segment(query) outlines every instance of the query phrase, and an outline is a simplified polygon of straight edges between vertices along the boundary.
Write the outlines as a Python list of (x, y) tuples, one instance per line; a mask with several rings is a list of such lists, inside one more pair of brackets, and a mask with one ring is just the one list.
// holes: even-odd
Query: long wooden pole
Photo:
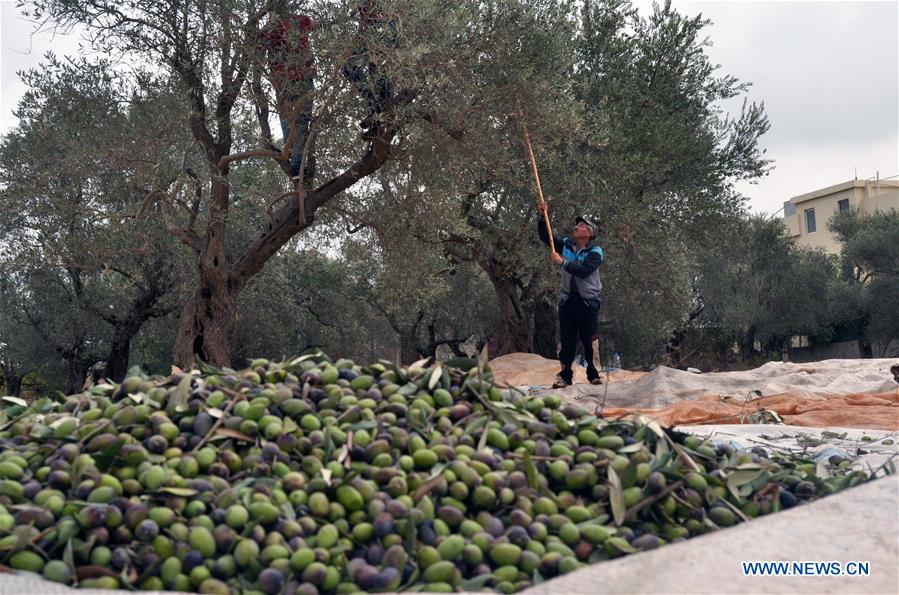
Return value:
[[(533, 175), (535, 180), (539, 201), (540, 204), (546, 205), (539, 176), (539, 173), (528, 130), (524, 118), (523, 111), (519, 100), (518, 107), (530, 160)], [(551, 251), (555, 252), (553, 235), (548, 211), (544, 208), (543, 214), (548, 234)]]

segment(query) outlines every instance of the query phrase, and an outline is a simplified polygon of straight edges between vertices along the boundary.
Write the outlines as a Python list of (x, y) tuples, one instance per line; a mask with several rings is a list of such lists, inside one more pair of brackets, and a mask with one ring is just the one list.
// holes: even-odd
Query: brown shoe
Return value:
[(590, 384), (595, 385), (601, 385), (603, 382), (601, 377), (597, 377), (590, 380)]
[(557, 376), (556, 382), (553, 383), (552, 388), (561, 389), (561, 388), (565, 388), (572, 385), (571, 384), (571, 383), (564, 380), (565, 379), (559, 378)]

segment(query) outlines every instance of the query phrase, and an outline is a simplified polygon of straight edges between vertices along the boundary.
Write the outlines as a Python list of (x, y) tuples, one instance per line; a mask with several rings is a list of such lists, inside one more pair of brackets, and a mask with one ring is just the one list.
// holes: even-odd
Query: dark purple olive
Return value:
[(124, 514), (124, 522), (128, 527), (133, 529), (140, 523), (148, 517), (149, 509), (146, 504), (141, 502), (141, 503), (132, 504), (126, 511)]
[(214, 538), (217, 546), (220, 551), (230, 551), (231, 547), (237, 539), (237, 533), (232, 528), (225, 524), (217, 525), (213, 532)]
[(90, 530), (87, 534), (88, 541), (90, 541), (97, 545), (104, 545), (108, 543), (110, 535), (108, 528), (100, 526), (102, 527), (96, 527)]
[(33, 479), (26, 481), (23, 485), (23, 489), (24, 497), (32, 501), (35, 496), (42, 488), (41, 484), (37, 481)]
[(527, 545), (528, 541), (530, 541), (529, 535), (526, 529), (520, 526), (514, 526), (506, 533), (510, 543), (523, 547)]
[(208, 469), (209, 474), (227, 479), (230, 475), (230, 471), (226, 465), (220, 462), (216, 462), (211, 465)]
[(106, 521), (106, 511), (105, 507), (95, 506), (85, 506), (78, 514), (78, 522), (84, 527), (89, 529), (104, 525)]
[(391, 500), (387, 505), (387, 512), (395, 518), (401, 519), (406, 518), (409, 514), (409, 510), (407, 506), (402, 501), (398, 500)]
[(136, 569), (141, 573), (142, 573), (153, 567), (157, 566), (160, 561), (159, 556), (150, 548), (145, 548), (134, 558), (133, 562)]
[(793, 493), (788, 490), (782, 488), (779, 492), (779, 498), (781, 506), (784, 509), (792, 508), (797, 504), (797, 500)]
[(116, 571), (121, 570), (127, 566), (130, 562), (130, 556), (127, 549), (124, 547), (117, 547), (112, 551), (111, 565)]
[(197, 435), (204, 436), (208, 433), (215, 421), (213, 417), (206, 411), (199, 411), (193, 424), (193, 432)]
[(146, 542), (152, 541), (159, 533), (159, 528), (156, 522), (147, 518), (146, 520), (140, 522), (134, 532), (135, 536), (139, 541)]
[(191, 550), (184, 556), (183, 563), (183, 572), (188, 573), (194, 568), (204, 563), (204, 558), (202, 554), (195, 550)]
[(395, 524), (394, 519), (392, 515), (386, 512), (382, 512), (375, 517), (373, 525), (375, 534), (380, 538), (382, 538), (394, 532)]
[(368, 564), (364, 564), (356, 568), (354, 573), (352, 576), (354, 582), (362, 591), (371, 591), (377, 589), (377, 583), (379, 572), (377, 568)]
[(144, 445), (149, 452), (155, 454), (162, 454), (168, 447), (168, 442), (164, 436), (158, 435), (153, 435), (146, 439)]
[(274, 568), (267, 568), (259, 573), (259, 578), (257, 579), (259, 586), (263, 593), (268, 593), (268, 595), (273, 595), (276, 593), (280, 593), (282, 588), (284, 587), (284, 576), (281, 571)]
[(62, 446), (56, 451), (56, 456), (65, 461), (71, 462), (78, 453), (78, 447), (74, 444), (69, 443)]
[(133, 541), (133, 532), (127, 527), (123, 525), (114, 529), (110, 537), (110, 542), (114, 544), (128, 545)]
[(276, 444), (271, 442), (267, 442), (262, 449), (262, 459), (270, 463), (274, 461), (279, 453), (280, 449)]
[(369, 564), (376, 565), (380, 565), (383, 559), (384, 553), (384, 549), (378, 544), (376, 543), (369, 546), (366, 555), (366, 559)]

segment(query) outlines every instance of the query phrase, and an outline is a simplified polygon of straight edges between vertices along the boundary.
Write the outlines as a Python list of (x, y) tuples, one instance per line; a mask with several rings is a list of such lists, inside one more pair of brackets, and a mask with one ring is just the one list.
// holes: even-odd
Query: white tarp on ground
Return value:
[[(776, 395), (786, 393), (825, 396), (858, 393), (880, 393), (899, 389), (889, 368), (899, 362), (895, 359), (831, 360), (801, 364), (778, 362), (769, 362), (754, 370), (698, 374), (662, 366), (635, 380), (624, 382), (615, 381), (615, 373), (610, 375), (612, 381), (605, 385), (576, 384), (567, 388), (552, 391), (573, 398), (589, 397), (593, 399), (605, 397), (608, 407), (656, 408), (686, 400), (712, 395), (739, 397)], [(496, 375), (511, 382), (515, 380), (515, 374), (505, 375), (496, 371), (495, 364), (500, 363), (504, 371), (512, 368), (501, 359), (525, 355), (539, 357), (532, 354), (514, 354), (492, 361)], [(553, 380), (552, 376), (531, 380), (543, 380), (528, 385), (549, 388)], [(552, 374), (558, 371), (558, 363), (551, 360), (543, 360), (552, 362)]]
[(890, 460), (899, 468), (899, 440), (896, 432), (835, 427), (825, 428), (814, 428), (784, 425), (760, 424), (732, 425), (676, 426), (676, 430), (697, 435), (716, 443), (723, 442), (732, 444), (735, 448), (740, 447), (752, 448), (758, 446), (768, 450), (786, 453), (818, 461), (837, 455), (851, 461), (851, 466), (871, 472), (879, 469)]
[(616, 417), (634, 413), (648, 415), (663, 425), (725, 423), (764, 423), (781, 421), (788, 424), (815, 427), (837, 426), (899, 430), (899, 386), (891, 368), (899, 369), (899, 359), (856, 360), (831, 360), (802, 364), (769, 362), (753, 370), (715, 373), (694, 373), (660, 366), (649, 373), (621, 371), (608, 374), (604, 385), (587, 384), (583, 368), (575, 368), (575, 385), (562, 389), (550, 388), (558, 369), (559, 363), (533, 354), (510, 354), (491, 361), (495, 378), (530, 394), (556, 393), (569, 400), (608, 417)]

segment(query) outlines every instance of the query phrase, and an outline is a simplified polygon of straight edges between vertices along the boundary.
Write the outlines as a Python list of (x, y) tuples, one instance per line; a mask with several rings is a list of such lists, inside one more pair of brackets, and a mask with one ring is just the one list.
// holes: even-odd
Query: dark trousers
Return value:
[(361, 95), (366, 99), (369, 110), (368, 114), (363, 121), (362, 127), (366, 128), (372, 126), (375, 118), (384, 110), (387, 103), (393, 96), (393, 86), (386, 74), (377, 64), (369, 62), (368, 51), (364, 48), (360, 48), (355, 51), (342, 70), (345, 77), (354, 84)]
[(588, 379), (599, 378), (599, 373), (593, 362), (593, 350), (592, 341), (598, 330), (598, 315), (600, 303), (589, 303), (580, 297), (572, 296), (559, 306), (560, 337), (561, 347), (558, 357), (563, 367), (560, 375), (566, 382), (571, 383), (573, 374), (572, 367), (576, 352), (578, 337), (582, 343), (584, 355), (588, 365), (587, 372)]
[[(298, 81), (290, 81), (285, 90), (284, 95), (279, 101), (279, 115), (283, 138), (286, 141), (293, 126), (297, 130), (290, 153), (289, 163), (292, 177), (298, 176), (302, 162), (303, 154), (310, 129), (313, 113), (313, 106), (312, 93), (314, 89), (313, 79), (309, 78)], [(311, 160), (307, 158), (305, 177), (312, 177), (311, 172), (315, 170)]]

